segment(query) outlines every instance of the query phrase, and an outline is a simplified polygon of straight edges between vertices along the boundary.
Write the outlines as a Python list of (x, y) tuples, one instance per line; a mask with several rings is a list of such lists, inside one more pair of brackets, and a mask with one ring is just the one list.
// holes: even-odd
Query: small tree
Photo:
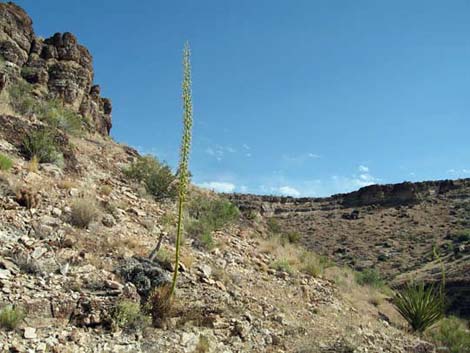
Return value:
[(183, 133), (181, 142), (180, 159), (178, 171), (179, 180), (178, 191), (178, 216), (176, 242), (175, 259), (174, 273), (170, 293), (170, 297), (174, 294), (177, 279), (179, 264), (179, 259), (181, 243), (183, 220), (183, 212), (189, 181), (189, 158), (191, 142), (192, 116), (191, 74), (190, 51), (189, 43), (186, 42), (183, 53), (183, 69), (184, 71), (182, 87), (183, 109)]

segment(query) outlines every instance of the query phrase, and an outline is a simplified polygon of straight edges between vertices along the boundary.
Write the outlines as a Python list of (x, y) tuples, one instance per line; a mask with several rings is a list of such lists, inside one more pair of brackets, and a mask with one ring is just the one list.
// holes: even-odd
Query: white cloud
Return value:
[(246, 153), (246, 157), (250, 158), (252, 155), (251, 153)]
[(213, 157), (218, 161), (220, 161), (224, 158), (227, 153), (236, 153), (237, 151), (236, 149), (230, 146), (229, 146), (213, 145), (215, 146), (210, 146), (206, 148), (205, 153)]
[(251, 149), (249, 145), (245, 144), (243, 144), (242, 147), (246, 150), (250, 150)]
[(285, 154), (282, 157), (283, 160), (288, 163), (295, 164), (302, 164), (308, 161), (309, 160), (322, 158), (321, 157), (320, 155), (309, 152), (310, 153), (305, 153), (297, 155), (293, 155)]
[(365, 173), (369, 172), (369, 168), (366, 166), (362, 165), (361, 164), (358, 168), (360, 172), (367, 172)]
[(210, 181), (212, 182), (206, 182), (199, 184), (200, 187), (212, 190), (219, 192), (228, 193), (232, 193), (235, 189), (236, 188), (235, 184), (226, 182)]
[(450, 174), (455, 177), (459, 177), (468, 176), (470, 173), (470, 169), (462, 168), (464, 169), (450, 169), (446, 172), (449, 174)]
[(205, 152), (209, 155), (214, 157), (216, 160), (221, 161), (224, 156), (224, 149), (219, 146), (215, 146), (214, 148), (210, 147), (206, 148)]
[(241, 185), (240, 188), (239, 187), (241, 193), (247, 193), (248, 191), (248, 187), (244, 185)]
[(291, 196), (295, 197), (299, 197), (300, 196), (300, 192), (296, 189), (294, 187), (288, 186), (281, 186), (278, 191), (283, 195)]
[(320, 156), (320, 155), (312, 153), (308, 153), (308, 157), (314, 159), (322, 158)]

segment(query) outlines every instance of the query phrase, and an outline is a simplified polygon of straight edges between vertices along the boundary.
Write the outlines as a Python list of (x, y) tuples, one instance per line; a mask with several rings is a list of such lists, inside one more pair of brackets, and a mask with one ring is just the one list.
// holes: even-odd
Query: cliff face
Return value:
[(294, 212), (299, 213), (318, 210), (329, 210), (356, 207), (390, 207), (411, 206), (419, 203), (423, 201), (444, 195), (453, 190), (467, 190), (470, 186), (470, 179), (464, 179), (460, 180), (448, 180), (417, 182), (418, 183), (406, 182), (396, 184), (374, 185), (367, 186), (351, 193), (337, 194), (330, 197), (320, 198), (308, 198), (310, 197), (297, 198), (286, 196), (253, 195), (247, 194), (227, 194), (227, 197), (233, 201), (241, 210), (255, 210), (268, 217), (276, 215), (286, 214)]
[[(0, 3), (0, 52), (13, 74), (13, 78), (22, 76), (27, 81), (37, 86), (36, 92), (50, 98), (57, 98), (64, 102), (69, 108), (85, 117), (89, 117), (98, 132), (103, 135), (108, 135), (111, 128), (111, 115), (112, 107), (110, 99), (100, 97), (100, 87), (93, 84), (94, 73), (92, 62), (92, 57), (87, 49), (78, 43), (76, 37), (70, 33), (56, 33), (52, 37), (45, 39), (35, 36), (32, 25), (32, 21), (25, 11), (13, 3)], [(0, 90), (2, 89), (7, 79), (13, 79), (2, 76), (0, 80)]]

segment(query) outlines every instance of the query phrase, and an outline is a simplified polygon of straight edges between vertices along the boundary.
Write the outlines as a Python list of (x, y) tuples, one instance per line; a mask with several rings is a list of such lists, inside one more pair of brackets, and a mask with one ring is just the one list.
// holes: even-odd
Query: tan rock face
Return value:
[(93, 84), (94, 74), (92, 62), (92, 57), (87, 49), (78, 43), (77, 38), (71, 33), (56, 33), (51, 37), (44, 40), (35, 36), (32, 26), (32, 22), (26, 12), (16, 5), (9, 3), (0, 3), (0, 54), (9, 62), (18, 66), (17, 72), (30, 83), (36, 84), (51, 98), (57, 98), (61, 100), (74, 111), (91, 120), (96, 130), (103, 135), (108, 135), (111, 128), (111, 116), (112, 106), (110, 100), (100, 96), (100, 87)]

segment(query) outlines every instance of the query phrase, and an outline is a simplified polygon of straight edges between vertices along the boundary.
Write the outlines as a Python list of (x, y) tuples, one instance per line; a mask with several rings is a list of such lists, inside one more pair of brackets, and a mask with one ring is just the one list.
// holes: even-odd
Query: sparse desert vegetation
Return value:
[[(95, 82), (92, 56), (71, 32), (58, 33), (46, 39), (35, 36), (29, 16), (14, 3), (0, 3), (0, 294), (0, 352), (132, 352), (201, 353), (226, 352), (343, 353), (386, 352), (395, 353), (470, 352), (468, 285), (470, 269), (470, 179), (448, 180), (386, 185), (368, 185), (383, 180), (362, 163), (353, 175), (330, 177), (335, 185), (364, 186), (359, 190), (326, 197), (306, 197), (289, 183), (283, 172), (302, 169), (310, 162), (324, 157), (310, 152), (292, 156), (279, 148), (279, 156), (270, 160), (260, 144), (231, 141), (232, 130), (209, 124), (207, 101), (198, 95), (201, 106), (195, 117), (195, 159), (206, 163), (189, 168), (193, 121), (190, 51), (188, 42), (183, 49), (182, 116), (183, 124), (178, 165), (176, 148), (160, 156), (141, 155), (140, 150), (155, 151), (138, 138), (138, 149), (116, 142), (110, 134), (112, 105)], [(283, 166), (258, 188), (274, 195), (251, 195), (251, 187), (234, 173), (223, 172), (228, 159), (248, 161), (256, 157)], [(172, 114), (151, 138), (166, 140), (175, 118)], [(202, 179), (201, 169), (221, 168), (219, 179)], [(240, 88), (233, 79), (233, 91), (215, 82), (211, 84), (227, 97)], [(142, 66), (131, 59), (136, 78), (155, 69)], [(226, 145), (199, 136), (206, 131), (216, 132)], [(220, 121), (232, 115), (233, 103), (224, 102)], [(235, 77), (226, 60), (219, 60), (224, 75)], [(304, 184), (316, 191), (323, 183), (315, 180)], [(351, 163), (361, 154), (349, 146)], [(269, 84), (260, 76), (266, 95), (270, 97)], [(172, 95), (175, 87), (169, 84), (165, 91)], [(218, 67), (212, 68), (217, 77), (223, 78)], [(243, 55), (234, 59), (245, 66)], [(260, 75), (273, 64), (267, 61)], [(198, 80), (207, 73), (198, 69)], [(214, 95), (211, 104), (223, 98)], [(269, 134), (260, 128), (258, 134)]]

